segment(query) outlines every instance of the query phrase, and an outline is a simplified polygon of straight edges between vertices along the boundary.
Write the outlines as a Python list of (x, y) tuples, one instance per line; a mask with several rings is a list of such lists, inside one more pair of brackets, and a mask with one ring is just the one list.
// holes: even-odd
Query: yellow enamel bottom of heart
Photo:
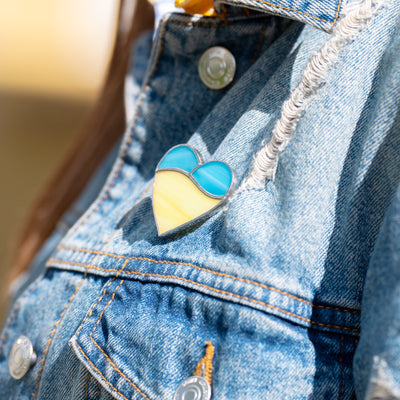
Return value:
[(161, 235), (198, 217), (215, 207), (221, 200), (212, 198), (206, 195), (196, 187), (196, 186), (188, 177), (181, 173), (176, 171), (158, 171), (155, 176), (153, 191), (153, 208), (159, 234)]

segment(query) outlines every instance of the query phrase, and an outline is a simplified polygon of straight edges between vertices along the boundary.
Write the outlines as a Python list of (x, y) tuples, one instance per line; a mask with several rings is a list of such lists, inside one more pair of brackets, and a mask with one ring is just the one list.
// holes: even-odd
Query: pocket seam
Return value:
[(75, 342), (75, 344), (82, 355), (89, 363), (93, 368), (95, 371), (99, 373), (107, 385), (111, 387), (111, 389), (117, 393), (121, 396), (122, 396), (124, 400), (130, 400), (127, 398), (114, 387), (104, 376), (101, 372), (93, 363), (85, 353), (79, 344), (80, 343)]
[[(277, 288), (244, 278), (242, 278), (231, 275), (195, 265), (191, 263), (167, 260), (157, 260), (145, 257), (125, 256), (121, 256), (105, 252), (67, 246), (62, 245), (57, 248), (61, 251), (63, 249), (92, 254), (107, 256), (118, 259), (145, 261), (157, 264), (183, 265), (218, 276), (229, 278), (238, 281), (254, 285), (283, 295), (306, 304), (314, 308), (324, 309), (344, 312), (359, 315), (360, 311), (350, 309), (330, 306), (316, 305), (309, 301)], [(119, 270), (107, 269), (102, 269), (102, 268), (86, 264), (77, 263), (75, 264), (93, 268), (105, 271), (113, 271), (117, 272)], [(67, 261), (51, 258), (47, 263), (58, 262), (70, 264), (74, 264), (74, 262)]]
[[(89, 336), (89, 338), (95, 345), (105, 357), (107, 361), (117, 373), (121, 376), (146, 400), (150, 400), (151, 399), (116, 366), (105, 352), (100, 346), (93, 338), (92, 336), (98, 326), (105, 311), (111, 304), (115, 298), (117, 290), (121, 287), (125, 280), (123, 279), (116, 287), (112, 294), (110, 299), (105, 306), (99, 316), (98, 320)], [(104, 289), (102, 294), (99, 299), (90, 310), (87, 316), (81, 325), (81, 327), (76, 336), (78, 340), (82, 328), (91, 316), (94, 309), (100, 302), (103, 298), (106, 292), (109, 287), (118, 277), (118, 276), (123, 270), (128, 261), (127, 259), (124, 264), (117, 274), (107, 285)], [(95, 371), (99, 373), (106, 383), (115, 391), (125, 399), (129, 400), (112, 385), (84, 352), (83, 350), (76, 340), (75, 343), (79, 349), (81, 353), (95, 370)]]
[[(194, 285), (195, 286), (199, 286), (220, 294), (227, 295), (269, 308), (311, 324), (315, 326), (330, 328), (342, 330), (359, 334), (359, 329), (330, 324), (321, 323), (286, 310), (268, 303), (224, 290), (219, 289), (191, 280), (178, 276), (146, 273), (142, 273), (138, 271), (124, 271), (126, 274), (147, 277), (174, 279), (186, 282)], [(102, 271), (112, 271), (120, 273), (122, 270), (107, 269), (87, 264), (63, 261), (61, 260), (52, 259), (48, 262), (62, 262), (82, 266), (82, 267), (94, 269)], [(337, 309), (338, 311), (342, 311), (341, 309)], [(240, 277), (235, 279), (241, 279)]]
[[(104, 351), (100, 346), (93, 338), (91, 335), (89, 337), (91, 340), (100, 351), (105, 357), (108, 363), (112, 366), (115, 371), (116, 372), (124, 378), (136, 391), (140, 393), (142, 397), (143, 397), (147, 400), (150, 400), (148, 396), (134, 383), (118, 368)], [(107, 381), (107, 380), (103, 375), (103, 377), (111, 386), (111, 383)]]

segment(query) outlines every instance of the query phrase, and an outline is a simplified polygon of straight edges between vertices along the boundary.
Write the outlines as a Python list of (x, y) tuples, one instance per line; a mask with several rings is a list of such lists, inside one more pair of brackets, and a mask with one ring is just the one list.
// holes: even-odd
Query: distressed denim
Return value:
[[(155, 168), (166, 151), (178, 144), (187, 143), (201, 152), (205, 160), (222, 160), (235, 169), (239, 183), (246, 177), (263, 140), (268, 140), (285, 100), (298, 83), (309, 59), (325, 42), (346, 4), (340, 2), (275, 0), (275, 4), (253, 0), (232, 1), (223, 18), (173, 13), (162, 18), (154, 40), (150, 31), (134, 43), (132, 63), (126, 78), (127, 129), (121, 143), (104, 163), (89, 186), (33, 261), (30, 275), (21, 278), (15, 286), (16, 299), (3, 332), (0, 345), (0, 391), (2, 399), (172, 400), (179, 385), (193, 374), (206, 349), (206, 342), (214, 346), (211, 383), (213, 400), (257, 399), (400, 399), (400, 133), (400, 3), (389, 0), (343, 50), (324, 84), (300, 119), (294, 137), (280, 157), (275, 181), (266, 181), (264, 188), (241, 191), (223, 208), (201, 224), (173, 237), (158, 238), (152, 207), (152, 186)], [(198, 77), (197, 62), (205, 50), (216, 45), (229, 48), (237, 62), (235, 80), (223, 90), (209, 90)], [(14, 341), (23, 334), (31, 339), (38, 361), (20, 381), (13, 380), (8, 371), (8, 357)]]

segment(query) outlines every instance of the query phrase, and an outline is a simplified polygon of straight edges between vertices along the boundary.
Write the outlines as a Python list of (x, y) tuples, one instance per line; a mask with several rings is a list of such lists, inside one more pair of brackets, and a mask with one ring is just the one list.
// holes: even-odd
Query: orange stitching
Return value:
[[(214, 355), (214, 346), (213, 346), (211, 341), (205, 342), (206, 346), (205, 354), (202, 358), (197, 365), (194, 374), (196, 376), (204, 376), (204, 377), (211, 386), (212, 382), (212, 374), (213, 366), (212, 362)], [(203, 371), (203, 367), (204, 365), (204, 369)]]
[[(333, 310), (346, 312), (358, 315), (361, 312), (354, 310), (330, 306), (316, 305), (311, 302), (284, 291), (261, 283), (243, 278), (241, 278), (224, 273), (197, 266), (193, 264), (184, 262), (179, 262), (164, 260), (156, 260), (145, 257), (134, 257), (120, 256), (110, 253), (84, 249), (61, 245), (57, 249), (63, 249), (70, 250), (92, 254), (98, 254), (112, 257), (118, 259), (124, 259), (142, 261), (148, 261), (157, 264), (183, 265), (192, 267), (193, 268), (219, 276), (225, 277), (242, 282), (250, 284), (264, 288), (264, 289), (276, 292), (309, 305), (314, 308)], [(75, 264), (71, 262), (63, 261), (66, 263)], [(64, 262), (60, 260), (56, 260), (54, 261)], [(50, 262), (55, 259), (49, 260), (47, 261)], [(82, 264), (85, 266), (88, 264)]]
[(108, 197), (111, 189), (114, 185), (125, 163), (127, 154), (131, 143), (133, 139), (133, 133), (139, 118), (141, 114), (143, 104), (148, 92), (150, 88), (150, 82), (154, 76), (157, 70), (159, 61), (163, 50), (165, 35), (168, 23), (166, 23), (162, 32), (161, 35), (162, 40), (161, 40), (153, 70), (148, 80), (149, 83), (146, 86), (141, 96), (141, 99), (138, 105), (137, 113), (134, 119), (133, 124), (130, 130), (130, 135), (126, 143), (121, 156), (120, 160), (120, 164), (110, 183), (105, 191), (102, 199), (98, 203), (88, 214), (81, 222), (71, 229), (70, 236), (80, 228), (93, 214), (95, 212), (98, 210)]
[(342, 362), (343, 358), (343, 346), (344, 338), (342, 334), (341, 337), (341, 346), (340, 357), (339, 362), (341, 371), (342, 379), (341, 386), (341, 390), (340, 399), (338, 400), (343, 400), (344, 390), (345, 379), (344, 370)]
[(111, 387), (111, 389), (123, 397), (124, 400), (129, 400), (121, 393), (109, 382), (108, 382), (104, 376), (95, 366), (85, 353), (83, 351), (79, 344), (76, 341), (75, 343), (79, 350), (84, 357), (89, 363), (96, 372), (99, 373), (104, 380), (107, 385)]
[(269, 21), (269, 19), (267, 19), (263, 25), (259, 39), (259, 41), (254, 54), (251, 61), (251, 65), (252, 63), (253, 65), (257, 58), (263, 42), (264, 38), (265, 31), (268, 25)]
[(139, 387), (132, 382), (122, 371), (118, 369), (118, 368), (104, 351), (93, 338), (91, 335), (89, 337), (91, 340), (101, 352), (105, 357), (109, 363), (114, 369), (119, 374), (126, 379), (126, 381), (140, 393), (144, 398), (148, 399), (147, 395), (142, 392)]
[[(132, 386), (145, 398), (148, 400), (150, 399), (141, 391), (139, 387), (138, 387), (132, 382), (129, 379), (124, 373), (117, 368), (117, 367), (93, 338), (92, 336), (100, 322), (105, 311), (110, 305), (114, 299), (117, 291), (121, 286), (125, 280), (121, 280), (119, 284), (115, 289), (109, 301), (104, 308), (101, 313), (96, 324), (93, 329), (89, 336), (89, 337), (92, 341), (98, 348), (106, 358), (107, 360), (112, 366), (116, 372), (117, 372), (127, 380), (130, 384)], [(125, 266), (128, 261), (126, 261), (124, 265)], [(106, 380), (104, 376), (102, 377)], [(77, 342), (76, 344), (79, 346)], [(99, 303), (98, 301), (97, 304)]]
[[(97, 322), (97, 323), (93, 329), (91, 335), (93, 334), (99, 323), (105, 311), (114, 299), (116, 292), (120, 286), (121, 286), (124, 281), (125, 280), (121, 280), (120, 283), (114, 291), (112, 296), (110, 300), (101, 313)], [(121, 269), (116, 275), (111, 282), (105, 289), (102, 297), (104, 296), (106, 290), (114, 280), (116, 280), (118, 276), (123, 270), (128, 262), (128, 260), (126, 260)], [(96, 307), (99, 302), (99, 300), (96, 305)], [(94, 309), (93, 307), (92, 310)]]
[(249, 18), (251, 15), (250, 9), (246, 8), (243, 9), (245, 13)]
[(22, 301), (29, 296), (32, 292), (38, 288), (40, 284), (44, 281), (44, 277), (42, 277), (36, 281), (29, 290), (22, 294), (16, 303), (13, 310), (13, 314), (11, 315), (8, 323), (7, 328), (0, 339), (1, 343), (0, 348), (0, 356), (2, 353), (2, 351), (4, 347), (7, 336), (10, 330), (14, 323), (14, 319), (17, 313), (20, 308)]
[(124, 280), (121, 280), (119, 284), (112, 295), (109, 301), (104, 308), (101, 313), (98, 320), (91, 333), (90, 336), (93, 334), (99, 324), (102, 317), (105, 311), (112, 302), (114, 300), (116, 292), (121, 285), (123, 284)]
[[(273, 309), (277, 310), (283, 313), (297, 318), (305, 321), (311, 324), (319, 326), (345, 330), (357, 333), (359, 333), (358, 329), (339, 326), (337, 325), (325, 324), (317, 322), (307, 318), (303, 317), (267, 303), (244, 296), (218, 289), (190, 280), (178, 276), (155, 274), (143, 273), (136, 271), (125, 271), (125, 274), (132, 275), (136, 275), (146, 277), (164, 278), (171, 279), (175, 279), (187, 282), (193, 284), (197, 286), (206, 288), (212, 291), (223, 294), (246, 300)], [(81, 266), (97, 270), (113, 272), (117, 272), (120, 270), (112, 269), (104, 269), (99, 267), (86, 264), (63, 261), (63, 260), (50, 259), (49, 262), (58, 262)]]
[[(117, 278), (120, 272), (118, 272), (114, 278), (108, 283), (104, 289), (102, 294), (96, 303), (92, 306), (83, 322), (82, 321), (81, 327), (84, 325), (91, 316), (95, 307), (98, 305), (103, 298), (108, 288)], [(123, 270), (126, 265), (128, 261), (128, 259), (123, 265), (121, 269), (121, 271)], [(79, 336), (81, 328), (77, 331), (77, 336)]]
[(55, 323), (54, 327), (46, 344), (46, 347), (44, 352), (43, 353), (43, 357), (41, 362), (36, 385), (36, 390), (34, 394), (33, 395), (33, 396), (35, 400), (37, 396), (40, 383), (41, 375), (43, 371), (44, 365), (48, 351), (57, 327), (61, 321), (64, 316), (66, 311), (69, 307), (71, 303), (78, 291), (81, 285), (85, 279), (87, 275), (87, 272), (85, 272), (84, 276), (78, 284), (73, 294), (69, 299), (68, 303), (67, 304), (64, 308), (62, 313), (60, 315), (59, 320)]
[(97, 399), (100, 400), (101, 390), (101, 385), (99, 382), (98, 386)]
[(85, 400), (87, 399), (88, 395), (88, 391), (90, 378), (91, 376), (89, 372), (88, 371), (87, 383), (86, 381), (85, 392)]
[(334, 21), (333, 20), (333, 24), (335, 24), (338, 18), (341, 6), (341, 1), (343, 0), (339, 0), (338, 3), (338, 5)]
[(338, 16), (340, 8), (341, 2), (341, 0), (339, 0), (338, 5), (338, 7), (336, 15), (334, 21), (332, 22), (328, 20), (317, 17), (297, 10), (292, 8), (289, 8), (274, 4), (267, 1), (261, 0), (256, 0), (257, 1), (255, 2), (264, 3), (271, 6), (289, 11), (292, 11), (302, 15), (307, 16), (320, 21), (327, 22), (333, 25), (336, 23)]

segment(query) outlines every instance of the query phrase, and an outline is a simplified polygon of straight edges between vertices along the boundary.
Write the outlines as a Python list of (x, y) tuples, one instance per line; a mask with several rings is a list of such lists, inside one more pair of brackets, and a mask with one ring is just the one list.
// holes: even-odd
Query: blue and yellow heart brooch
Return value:
[(204, 163), (199, 152), (187, 145), (178, 145), (169, 150), (159, 162), (156, 169), (153, 190), (153, 209), (159, 237), (164, 237), (175, 234), (194, 226), (204, 221), (216, 212), (234, 190), (236, 185), (236, 175), (229, 165), (221, 161), (212, 161)]

